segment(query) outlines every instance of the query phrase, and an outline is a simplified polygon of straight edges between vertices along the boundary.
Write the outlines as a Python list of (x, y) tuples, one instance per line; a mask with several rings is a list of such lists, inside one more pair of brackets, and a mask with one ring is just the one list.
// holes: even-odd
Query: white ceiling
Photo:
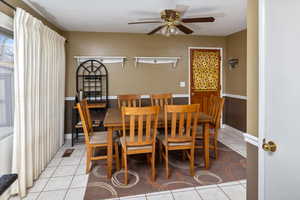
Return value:
[(157, 24), (150, 24), (128, 25), (128, 21), (135, 21), (140, 18), (146, 18), (159, 17), (160, 10), (175, 8), (177, 3), (189, 6), (189, 8), (183, 17), (198, 16), (214, 16), (217, 20), (213, 23), (195, 23), (190, 26), (196, 35), (217, 35), (221, 36), (228, 35), (246, 28), (246, 12), (247, 0), (23, 0), (28, 4), (39, 12), (50, 21), (65, 30), (72, 31), (103, 32), (118, 32), (141, 33), (147, 33), (159, 25)]

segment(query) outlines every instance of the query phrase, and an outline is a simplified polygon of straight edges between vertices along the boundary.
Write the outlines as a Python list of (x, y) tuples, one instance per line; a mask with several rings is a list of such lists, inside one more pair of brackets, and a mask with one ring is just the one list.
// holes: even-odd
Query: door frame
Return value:
[(265, 156), (264, 150), (261, 148), (263, 140), (265, 137), (265, 131), (266, 107), (265, 86), (266, 88), (265, 78), (266, 74), (265, 70), (266, 64), (265, 58), (266, 52), (266, 45), (265, 47), (266, 36), (265, 5), (266, 7), (265, 0), (259, 0), (258, 3), (258, 54), (259, 59), (258, 64), (258, 82), (259, 80), (258, 87), (258, 200), (264, 200), (265, 194), (265, 178), (264, 176), (265, 166), (264, 162)]
[[(220, 50), (221, 61), (220, 62), (220, 86), (221, 84), (220, 96), (223, 97), (223, 48), (221, 47), (188, 47), (188, 61), (189, 59), (188, 66), (188, 94), (189, 99), (188, 101), (190, 105), (191, 101), (191, 63), (190, 54), (190, 50), (195, 49), (203, 49), (216, 50)], [(222, 123), (222, 118), (221, 121)]]

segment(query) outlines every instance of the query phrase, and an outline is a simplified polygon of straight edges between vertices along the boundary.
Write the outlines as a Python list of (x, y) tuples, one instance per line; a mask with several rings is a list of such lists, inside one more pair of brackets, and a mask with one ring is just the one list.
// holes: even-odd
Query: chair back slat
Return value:
[(192, 115), (192, 113), (187, 113), (186, 125), (185, 132), (186, 130), (186, 135), (189, 136), (191, 136), (191, 132), (190, 134), (191, 130), (189, 129), (191, 129)]
[(224, 98), (221, 98), (217, 96), (211, 96), (210, 100), (209, 113), (209, 114), (212, 118), (212, 124), (216, 126), (218, 128), (220, 125), (220, 120), (224, 104)]
[(174, 137), (176, 136), (176, 132), (177, 120), (177, 113), (172, 113), (172, 117), (171, 130), (171, 136)]
[(138, 143), (142, 143), (143, 137), (143, 115), (139, 115), (138, 118)]
[(118, 95), (118, 106), (119, 108), (124, 107), (140, 107), (141, 105), (141, 99), (140, 95)]
[(181, 112), (180, 114), (179, 112), (179, 127), (178, 132), (179, 136), (183, 136), (184, 126), (185, 117), (185, 113)]
[(88, 119), (87, 107), (86, 109), (85, 104), (84, 102), (79, 102), (78, 104), (77, 102), (77, 107), (79, 111), (80, 118), (81, 120), (84, 133), (85, 139), (85, 143), (88, 144), (90, 143), (90, 137), (92, 128), (89, 124)]
[[(159, 111), (159, 107), (158, 106), (155, 106), (151, 107), (123, 107), (122, 110), (123, 133), (123, 135), (125, 142), (127, 146), (141, 146), (153, 144), (155, 143), (155, 138), (157, 133), (158, 115)], [(129, 127), (126, 127), (126, 122), (128, 122), (128, 117), (129, 119)], [(128, 141), (127, 133), (129, 130), (129, 139)]]
[[(135, 130), (135, 115), (131, 115), (130, 118), (130, 142), (134, 142)], [(125, 133), (126, 135), (126, 132)]]
[(146, 118), (146, 142), (149, 142), (150, 141), (151, 129), (151, 115), (147, 115)]
[[(191, 105), (166, 105), (165, 108), (165, 137), (168, 143), (169, 142), (189, 142), (194, 141), (195, 138), (199, 115), (199, 104), (193, 104)], [(169, 127), (168, 123), (170, 123), (171, 121), (171, 134), (169, 134)], [(171, 113), (171, 119), (168, 118), (170, 113)]]
[(165, 105), (173, 105), (173, 101), (172, 94), (170, 93), (167, 93), (163, 94), (154, 94), (150, 95), (151, 101), (151, 105), (154, 106), (160, 106), (162, 110), (163, 109)]

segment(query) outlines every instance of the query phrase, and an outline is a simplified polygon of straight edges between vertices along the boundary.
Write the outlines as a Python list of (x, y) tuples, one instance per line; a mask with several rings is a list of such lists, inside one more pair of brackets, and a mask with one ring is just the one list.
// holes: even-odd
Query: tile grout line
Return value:
[(229, 196), (229, 194), (228, 196), (226, 192), (225, 194), (225, 192), (222, 188), (222, 186), (221, 188), (218, 184), (217, 186), (223, 193), (228, 199), (228, 200), (232, 200), (231, 199)]
[[(83, 159), (84, 155), (84, 152), (80, 159), (75, 171), (71, 181), (67, 190), (66, 191), (65, 195), (63, 199), (66, 200), (67, 196), (68, 193), (71, 188), (71, 186), (75, 176), (76, 176), (77, 170), (78, 170), (82, 159)], [(76, 151), (76, 148), (75, 149)]]
[(199, 196), (201, 200), (205, 200), (204, 199), (196, 188), (195, 187), (196, 192)]
[[(36, 196), (35, 200), (38, 200), (42, 192), (44, 192), (45, 187), (46, 187), (53, 175), (57, 169), (61, 162), (61, 161), (57, 164), (59, 165), (57, 165), (52, 168), (56, 168), (55, 169), (49, 178), (48, 176), (47, 179), (48, 179), (46, 183), (42, 189), (39, 193), (37, 197)], [(40, 179), (40, 176), (36, 181), (40, 180), (44, 178), (42, 178)], [(53, 160), (55, 156), (53, 158), (49, 163)], [(44, 169), (46, 170), (48, 166)], [(58, 149), (57, 153), (59, 151)]]

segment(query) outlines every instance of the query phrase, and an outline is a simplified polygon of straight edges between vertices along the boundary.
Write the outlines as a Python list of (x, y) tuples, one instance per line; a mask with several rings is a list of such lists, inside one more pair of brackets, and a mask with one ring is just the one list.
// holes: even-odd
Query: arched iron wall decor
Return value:
[(77, 69), (76, 74), (76, 88), (77, 94), (82, 94), (84, 98), (87, 98), (89, 103), (106, 103), (107, 106), (108, 104), (108, 73), (107, 69), (104, 64), (97, 60), (91, 59), (93, 60), (87, 60), (81, 63), (80, 64)]

